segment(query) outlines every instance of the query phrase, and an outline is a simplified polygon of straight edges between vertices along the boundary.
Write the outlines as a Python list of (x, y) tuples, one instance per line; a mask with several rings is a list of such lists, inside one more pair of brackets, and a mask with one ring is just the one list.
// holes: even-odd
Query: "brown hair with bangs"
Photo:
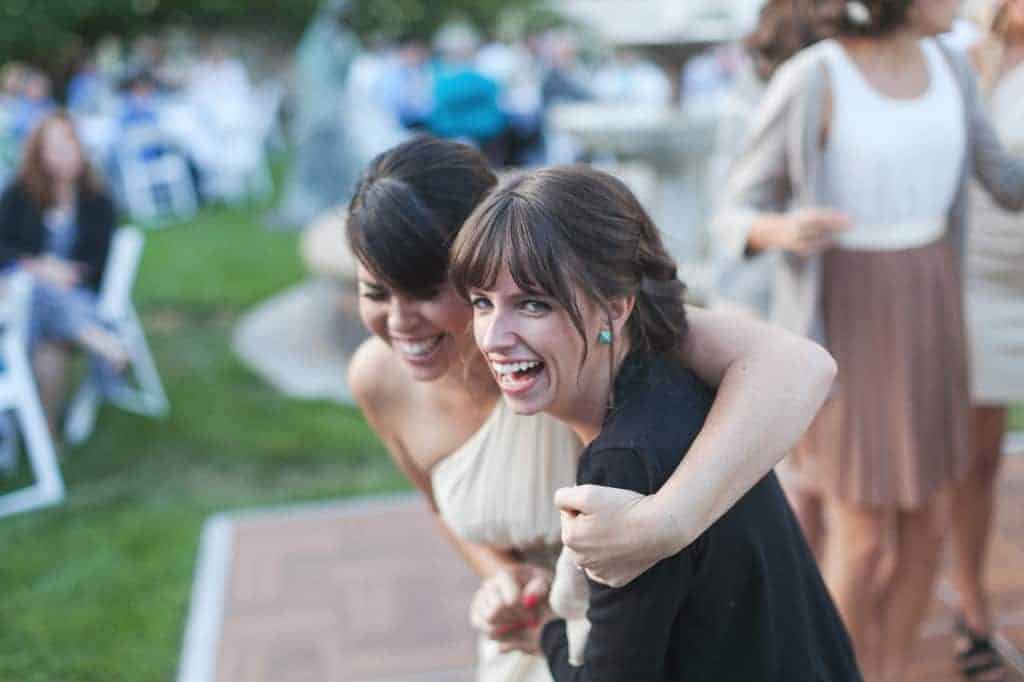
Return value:
[(81, 168), (76, 179), (77, 190), (81, 193), (93, 196), (103, 193), (103, 184), (89, 164), (82, 144), (71, 119), (65, 111), (59, 110), (49, 114), (39, 121), (27, 139), (17, 176), (17, 180), (40, 210), (47, 210), (55, 204), (55, 184), (44, 159), (44, 138), (46, 130), (53, 125), (62, 124), (68, 128), (79, 150), (81, 157)]
[(454, 243), (449, 273), (456, 291), (466, 299), (471, 289), (491, 289), (504, 267), (522, 290), (547, 296), (563, 306), (584, 343), (584, 358), (589, 349), (577, 292), (581, 292), (602, 310), (610, 322), (610, 300), (635, 295), (635, 304), (625, 327), (631, 349), (661, 354), (679, 354), (688, 329), (683, 299), (685, 288), (653, 222), (634, 195), (619, 179), (586, 166), (567, 166), (542, 169), (514, 177), (500, 185), (470, 216)]

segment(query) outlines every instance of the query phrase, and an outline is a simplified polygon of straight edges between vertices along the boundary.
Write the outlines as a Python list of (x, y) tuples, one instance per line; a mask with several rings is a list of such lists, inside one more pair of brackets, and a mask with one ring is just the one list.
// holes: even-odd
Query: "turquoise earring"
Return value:
[(600, 344), (605, 345), (611, 345), (612, 341), (612, 331), (609, 329), (602, 329), (599, 333), (597, 339)]

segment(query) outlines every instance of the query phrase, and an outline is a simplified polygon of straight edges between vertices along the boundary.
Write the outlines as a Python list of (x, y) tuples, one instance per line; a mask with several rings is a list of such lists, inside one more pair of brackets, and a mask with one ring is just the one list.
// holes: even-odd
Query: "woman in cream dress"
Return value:
[[(363, 413), (402, 470), (424, 495), (441, 528), (480, 577), (511, 576), (504, 582), (491, 582), (473, 599), (472, 620), (482, 632), (477, 680), (511, 682), (550, 679), (543, 658), (525, 653), (500, 651), (511, 639), (536, 629), (541, 600), (546, 600), (559, 543), (559, 512), (551, 501), (557, 488), (573, 483), (578, 443), (568, 427), (547, 418), (515, 416), (503, 404), (491, 373), (470, 334), (471, 308), (455, 295), (447, 280), (448, 247), (463, 222), (496, 182), (482, 155), (463, 144), (419, 137), (381, 155), (370, 164), (351, 202), (347, 226), (349, 244), (357, 259), (361, 317), (374, 336), (359, 348), (350, 365), (349, 383)], [(720, 391), (703, 430), (687, 456), (688, 469), (680, 468), (658, 496), (669, 512), (657, 512), (655, 525), (635, 527), (652, 557), (701, 533), (771, 469), (798, 438), (823, 400), (836, 370), (831, 358), (817, 345), (740, 316), (692, 310), (688, 350), (694, 370)], [(523, 367), (510, 366), (501, 370), (512, 382)]]
[[(986, 193), (974, 188), (970, 230), (965, 261), (965, 311), (970, 352), (972, 415), (972, 466), (966, 479), (958, 485), (953, 529), (954, 569), (951, 577), (961, 597), (959, 624), (962, 652), (974, 649), (975, 654), (960, 657), (961, 667), (983, 670), (986, 665), (1002, 668), (989, 642), (994, 624), (983, 580), (993, 510), (995, 483), (999, 468), (1009, 404), (1024, 401), (1024, 219), (999, 209)], [(996, 4), (990, 34), (972, 50), (991, 118), (1003, 143), (1015, 155), (1024, 155), (1024, 0), (1004, 0)], [(992, 674), (988, 679), (1003, 679)]]

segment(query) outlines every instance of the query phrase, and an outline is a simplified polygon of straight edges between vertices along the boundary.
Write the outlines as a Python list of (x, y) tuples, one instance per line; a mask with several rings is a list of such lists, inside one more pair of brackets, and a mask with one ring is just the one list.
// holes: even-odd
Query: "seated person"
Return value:
[(124, 344), (99, 321), (96, 310), (97, 292), (106, 263), (116, 219), (113, 203), (90, 168), (68, 115), (57, 111), (43, 119), (28, 139), (20, 169), (0, 198), (0, 269), (20, 268), (30, 273), (34, 282), (29, 336), (35, 356), (41, 395), (52, 430), (55, 426), (56, 404), (61, 399), (63, 371), (69, 345), (82, 348), (103, 362), (104, 366), (116, 372), (125, 369), (129, 358)]

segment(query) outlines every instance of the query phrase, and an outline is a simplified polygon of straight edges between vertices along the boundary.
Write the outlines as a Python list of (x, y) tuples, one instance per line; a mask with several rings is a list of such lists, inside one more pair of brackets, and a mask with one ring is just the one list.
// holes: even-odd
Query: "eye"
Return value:
[(382, 302), (388, 300), (389, 294), (387, 290), (374, 287), (362, 287), (360, 291), (361, 296), (369, 300), (377, 302)]
[(475, 295), (470, 298), (471, 306), (476, 310), (484, 311), (489, 310), (492, 306), (490, 300), (483, 296)]
[(551, 311), (551, 307), (548, 303), (537, 300), (529, 299), (521, 302), (520, 307), (526, 312), (532, 314), (543, 314)]

